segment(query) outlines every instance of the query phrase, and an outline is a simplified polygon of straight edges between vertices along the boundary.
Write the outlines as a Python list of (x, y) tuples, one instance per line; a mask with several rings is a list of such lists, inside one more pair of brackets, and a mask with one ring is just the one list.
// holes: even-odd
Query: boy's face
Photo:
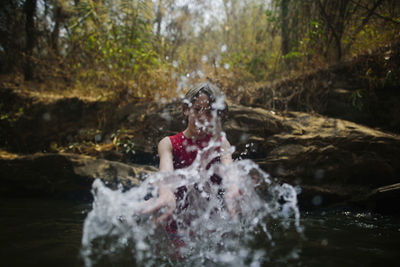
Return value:
[(212, 130), (215, 123), (213, 117), (213, 111), (211, 108), (209, 96), (207, 94), (201, 93), (192, 104), (189, 110), (188, 119), (189, 127), (195, 130), (197, 134), (202, 135), (211, 133)]

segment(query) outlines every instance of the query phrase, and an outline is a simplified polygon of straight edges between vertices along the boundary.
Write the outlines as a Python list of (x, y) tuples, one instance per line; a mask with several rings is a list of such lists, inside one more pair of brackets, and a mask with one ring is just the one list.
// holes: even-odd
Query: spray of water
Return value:
[[(280, 185), (272, 183), (267, 174), (260, 169), (255, 163), (249, 160), (243, 160), (234, 163), (228, 167), (218, 165), (208, 170), (200, 170), (193, 165), (186, 169), (177, 170), (172, 173), (157, 173), (148, 177), (141, 185), (124, 192), (122, 188), (118, 190), (111, 190), (99, 180), (94, 181), (92, 190), (94, 197), (93, 207), (85, 220), (82, 241), (82, 255), (86, 266), (92, 266), (105, 261), (121, 261), (120, 257), (125, 257), (123, 261), (131, 262), (141, 266), (175, 264), (202, 266), (206, 263), (214, 265), (258, 266), (273, 259), (274, 248), (284, 235), (282, 229), (292, 228), (301, 233), (295, 188), (287, 184)], [(191, 205), (172, 216), (179, 226), (179, 234), (172, 238), (163, 224), (155, 225), (154, 220), (159, 214), (146, 216), (141, 213), (146, 196), (150, 194), (156, 196), (157, 188), (152, 185), (159, 180), (177, 187), (185, 185), (188, 189), (185, 197)], [(233, 220), (224, 207), (224, 200), (218, 187), (210, 184), (209, 179), (211, 171), (223, 176), (224, 174), (237, 175), (242, 196), (238, 202), (240, 214)], [(257, 239), (261, 239), (268, 245), (257, 249)]]
[[(169, 265), (196, 266), (260, 266), (269, 262), (280, 261), (284, 258), (296, 258), (298, 252), (295, 244), (287, 246), (282, 250), (278, 243), (284, 242), (287, 231), (301, 236), (300, 218), (297, 202), (296, 190), (288, 184), (279, 184), (271, 180), (268, 174), (261, 170), (257, 164), (250, 160), (236, 161), (229, 165), (210, 164), (218, 155), (222, 138), (225, 134), (221, 129), (217, 110), (225, 108), (224, 97), (213, 102), (213, 120), (203, 121), (197, 126), (214, 131), (213, 137), (205, 148), (198, 152), (195, 160), (189, 167), (171, 172), (160, 172), (149, 175), (139, 186), (123, 191), (122, 186), (117, 190), (110, 189), (99, 180), (94, 181), (92, 191), (94, 197), (93, 206), (84, 223), (81, 254), (86, 266), (132, 265), (147, 266)], [(168, 221), (156, 224), (156, 220), (163, 212), (162, 208), (157, 214), (145, 215), (143, 210), (149, 197), (157, 198), (158, 184), (166, 185), (172, 188), (186, 188), (177, 204), (177, 209)], [(224, 189), (233, 185), (240, 189), (240, 197), (233, 200), (226, 197)], [(235, 201), (228, 206), (235, 206), (238, 213), (234, 216), (226, 210), (227, 201)], [(215, 176), (222, 177), (222, 184), (218, 185), (211, 182), (210, 177)], [(173, 224), (174, 231), (169, 230)]]

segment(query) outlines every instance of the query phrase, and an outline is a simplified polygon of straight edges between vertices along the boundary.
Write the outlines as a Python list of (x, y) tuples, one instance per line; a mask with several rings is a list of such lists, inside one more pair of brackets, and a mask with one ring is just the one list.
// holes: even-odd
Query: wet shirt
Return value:
[[(208, 135), (204, 138), (200, 140), (193, 140), (184, 136), (183, 131), (173, 136), (169, 136), (172, 145), (173, 161), (173, 165), (174, 169), (180, 169), (188, 167), (193, 163), (197, 156), (198, 152), (202, 150), (208, 146), (211, 139), (211, 135)], [(189, 207), (190, 203), (185, 199), (185, 195), (187, 191), (187, 186), (182, 186), (178, 187), (174, 193), (177, 201), (177, 212), (179, 213)], [(170, 219), (166, 226), (166, 229), (169, 234), (176, 234), (178, 229), (178, 223), (174, 220)], [(210, 177), (210, 179), (213, 184), (220, 185), (222, 180), (223, 179), (219, 176), (215, 174)], [(220, 157), (218, 156), (211, 159), (205, 159), (210, 161), (209, 162), (206, 167), (206, 170), (210, 168), (212, 164), (220, 161)], [(220, 147), (216, 147), (216, 151), (220, 152)], [(185, 224), (189, 225), (191, 223), (186, 220)], [(196, 183), (194, 186), (197, 191), (198, 189)]]
[[(189, 166), (193, 163), (197, 156), (198, 151), (202, 150), (207, 147), (211, 139), (211, 135), (207, 135), (205, 138), (198, 140), (193, 140), (184, 136), (183, 132), (179, 133), (169, 137), (172, 145), (173, 161), (173, 165), (174, 169), (180, 169), (185, 168)], [(220, 161), (220, 157), (215, 157), (207, 164), (206, 169), (209, 169), (211, 166), (213, 164)], [(213, 183), (220, 184), (221, 182), (221, 178), (215, 175), (210, 178)], [(217, 147), (216, 150), (220, 152), (220, 147)]]
[[(193, 140), (187, 137), (181, 132), (168, 138), (171, 140), (172, 147), (173, 163), (174, 169), (182, 169), (191, 166), (196, 158), (198, 152), (206, 148), (209, 144), (211, 139), (211, 135), (208, 135), (204, 138), (200, 140)], [(172, 218), (168, 220), (165, 228), (175, 246), (180, 247), (185, 245), (178, 235), (178, 228), (182, 226), (184, 227), (190, 224), (190, 217), (178, 222)], [(187, 186), (181, 186), (176, 189), (174, 193), (177, 201), (177, 212), (178, 214), (190, 207), (190, 202), (185, 197), (187, 190)], [(218, 156), (208, 159), (209, 155), (205, 155), (205, 158), (208, 162), (206, 169), (210, 168), (212, 164), (220, 161), (220, 157)], [(210, 181), (214, 184), (221, 185), (222, 178), (215, 174), (210, 177)], [(218, 146), (213, 151), (219, 152), (221, 148)], [(221, 188), (217, 194), (221, 195), (223, 191)], [(199, 191), (200, 191), (195, 183), (194, 188)]]

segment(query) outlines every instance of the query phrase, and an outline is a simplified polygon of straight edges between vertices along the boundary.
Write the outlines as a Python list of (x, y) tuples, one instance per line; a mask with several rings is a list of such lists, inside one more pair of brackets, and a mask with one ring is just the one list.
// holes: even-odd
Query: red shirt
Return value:
[[(207, 147), (211, 139), (211, 135), (208, 135), (204, 138), (200, 140), (193, 140), (184, 136), (183, 131), (177, 134), (169, 137), (172, 145), (173, 163), (174, 169), (180, 169), (188, 167), (193, 163), (197, 156), (198, 151), (203, 149)], [(185, 209), (189, 207), (190, 203), (184, 200), (185, 194), (187, 191), (187, 186), (181, 186), (174, 192), (177, 202), (177, 209), (178, 213)], [(176, 220), (169, 220), (166, 226), (167, 232), (171, 234), (176, 234), (178, 227)], [(211, 182), (220, 186), (222, 178), (215, 174), (210, 177)], [(221, 161), (219, 156), (210, 160), (206, 167), (206, 170), (210, 168), (213, 163)], [(219, 146), (215, 148), (219, 153), (220, 149)], [(197, 189), (197, 183), (193, 186)], [(186, 222), (188, 226), (191, 222)]]
[[(211, 135), (208, 135), (204, 138), (200, 140), (193, 140), (184, 136), (183, 131), (173, 136), (169, 136), (172, 146), (173, 161), (173, 165), (174, 169), (180, 169), (185, 168), (191, 165), (196, 158), (198, 151), (203, 149), (208, 146), (209, 142), (211, 138)], [(221, 160), (219, 156), (210, 160), (205, 169), (210, 169), (211, 165)], [(210, 178), (213, 183), (220, 184), (221, 182), (221, 178), (215, 175)], [(215, 148), (219, 153), (220, 149), (219, 146)]]

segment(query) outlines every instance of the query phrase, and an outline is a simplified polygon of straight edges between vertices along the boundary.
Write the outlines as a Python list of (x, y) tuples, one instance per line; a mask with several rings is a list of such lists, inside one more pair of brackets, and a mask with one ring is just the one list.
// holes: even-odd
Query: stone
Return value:
[(81, 199), (90, 200), (91, 196), (90, 192), (92, 182), (96, 179), (100, 179), (111, 186), (115, 187), (120, 184), (128, 188), (139, 184), (147, 175), (156, 171), (156, 167), (133, 164), (129, 165), (123, 163), (94, 158), (89, 156), (64, 153), (37, 153), (30, 155), (20, 156), (4, 152), (0, 154), (0, 174), (2, 186), (0, 192), (4, 195), (16, 196), (21, 195), (49, 196), (73, 199)]

